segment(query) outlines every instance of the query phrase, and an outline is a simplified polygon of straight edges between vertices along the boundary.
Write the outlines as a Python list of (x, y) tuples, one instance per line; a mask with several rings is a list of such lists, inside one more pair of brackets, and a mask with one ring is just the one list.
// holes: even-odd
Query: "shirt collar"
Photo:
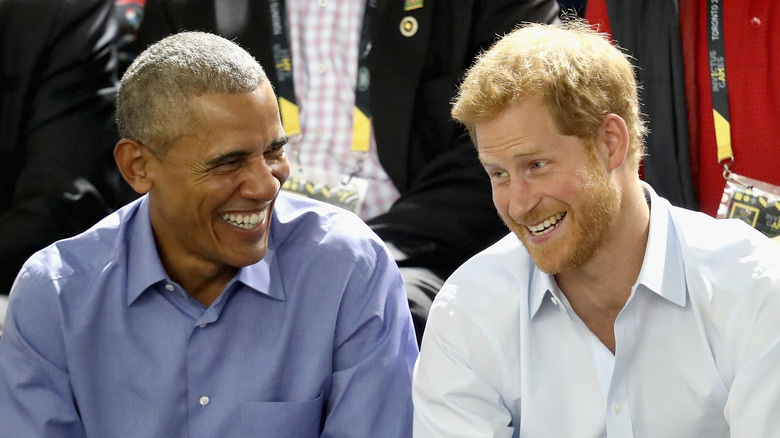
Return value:
[(276, 255), (276, 249), (274, 243), (273, 233), (270, 234), (268, 249), (263, 259), (252, 265), (242, 268), (237, 275), (235, 280), (260, 293), (267, 295), (272, 298), (282, 301), (287, 300), (284, 291), (281, 272)]
[[(153, 235), (150, 216), (148, 194), (141, 199), (136, 214), (132, 217), (125, 236), (125, 240), (128, 244), (127, 293), (127, 302), (130, 306), (147, 290), (153, 285), (162, 281), (170, 281), (159, 257)], [(259, 262), (241, 269), (231, 283), (238, 281), (258, 292), (279, 300), (284, 301), (285, 297), (280, 269), (276, 255), (274, 234), (271, 233), (267, 252), (263, 259)], [(274, 229), (275, 217), (273, 217), (272, 230)]]
[[(666, 299), (680, 306), (685, 306), (687, 296), (684, 269), (678, 237), (671, 226), (669, 210), (670, 204), (664, 199), (657, 195), (650, 186), (643, 182), (642, 186), (650, 200), (650, 220), (648, 240), (642, 266), (636, 284), (645, 286), (649, 290)], [(548, 294), (554, 295), (553, 291), (557, 290), (553, 276), (545, 273), (532, 264), (529, 285), (529, 317), (533, 319)]]
[(553, 294), (552, 290), (556, 290), (555, 284), (553, 276), (542, 271), (531, 262), (529, 288), (529, 315), (530, 319), (533, 319), (541, 307), (544, 300), (548, 294)]
[(636, 284), (641, 285), (660, 296), (680, 306), (685, 306), (687, 296), (684, 269), (679, 240), (671, 222), (670, 211), (670, 204), (664, 199), (657, 195), (649, 185), (643, 182), (642, 186), (650, 201), (650, 215), (649, 234), (642, 267)]
[(146, 290), (153, 285), (168, 278), (160, 261), (153, 235), (151, 225), (148, 194), (141, 198), (136, 214), (131, 217), (124, 239), (127, 244), (128, 253), (127, 282), (127, 301), (129, 306)]

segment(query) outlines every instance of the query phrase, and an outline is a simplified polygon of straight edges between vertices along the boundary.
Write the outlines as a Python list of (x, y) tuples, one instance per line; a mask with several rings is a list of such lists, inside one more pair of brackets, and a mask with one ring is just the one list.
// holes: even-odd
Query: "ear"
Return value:
[(622, 117), (612, 113), (608, 113), (604, 118), (598, 130), (597, 142), (597, 146), (606, 152), (608, 159), (608, 165), (610, 170), (614, 170), (626, 163), (629, 144), (629, 137), (626, 123)]
[(114, 151), (114, 157), (117, 165), (123, 177), (134, 190), (140, 194), (145, 194), (151, 189), (151, 182), (147, 170), (148, 163), (150, 153), (143, 144), (132, 139), (122, 138), (116, 145)]

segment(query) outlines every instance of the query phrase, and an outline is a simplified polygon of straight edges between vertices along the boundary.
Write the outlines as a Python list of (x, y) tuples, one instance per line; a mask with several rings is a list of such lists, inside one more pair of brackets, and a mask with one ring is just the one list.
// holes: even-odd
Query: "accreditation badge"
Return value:
[(734, 218), (742, 220), (771, 238), (780, 237), (780, 187), (767, 183), (732, 173), (730, 172), (717, 214), (717, 218)]
[(349, 210), (359, 215), (367, 191), (368, 183), (366, 179), (355, 176), (330, 172), (321, 169), (304, 166), (291, 166), (291, 174), (283, 186), (282, 190), (317, 200)]

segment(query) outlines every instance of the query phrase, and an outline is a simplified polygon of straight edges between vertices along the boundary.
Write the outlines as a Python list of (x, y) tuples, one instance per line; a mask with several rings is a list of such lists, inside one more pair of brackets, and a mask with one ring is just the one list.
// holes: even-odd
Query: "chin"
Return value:
[(236, 254), (236, 250), (226, 256), (224, 259), (227, 265), (237, 268), (241, 268), (252, 265), (262, 260), (265, 256), (267, 252), (267, 247), (264, 247), (241, 252)]
[(542, 272), (553, 275), (556, 274), (565, 269), (566, 262), (560, 257), (553, 256), (549, 254), (543, 254), (545, 251), (539, 248), (529, 248), (527, 245), (526, 247), (534, 263)]
[(567, 239), (566, 236), (560, 236), (559, 239), (540, 245), (532, 244), (526, 230), (523, 235), (515, 231), (515, 233), (521, 241), (528, 252), (535, 265), (542, 271), (548, 274), (556, 274), (563, 271), (577, 267), (581, 264), (589, 257), (590, 253), (589, 248), (581, 245), (576, 239)]

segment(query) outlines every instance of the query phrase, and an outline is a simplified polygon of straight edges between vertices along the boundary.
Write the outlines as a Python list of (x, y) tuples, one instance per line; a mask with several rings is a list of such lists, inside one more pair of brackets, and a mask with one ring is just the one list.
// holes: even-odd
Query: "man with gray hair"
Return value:
[(688, 438), (779, 437), (780, 425), (780, 247), (740, 220), (723, 220), (672, 206), (638, 178), (645, 128), (641, 119), (633, 68), (626, 55), (585, 23), (573, 19), (562, 27), (530, 25), (511, 32), (480, 57), (463, 82), (451, 113), (469, 129), (491, 182), (494, 205), (512, 233), (462, 266), (449, 278), (434, 301), (413, 380), (414, 438), (453, 437), (684, 437)]
[(117, 99), (117, 120), (121, 136), (113, 154), (125, 179), (143, 197), (111, 215), (81, 235), (55, 243), (34, 255), (23, 267), (11, 295), (6, 331), (0, 342), (0, 421), (4, 435), (16, 437), (229, 437), (241, 435), (307, 437), (402, 437), (411, 435), (411, 371), (418, 352), (400, 274), (385, 246), (355, 214), (279, 190), (290, 172), (276, 97), (260, 65), (247, 52), (228, 40), (208, 33), (186, 32), (163, 39), (140, 54), (123, 77)]

